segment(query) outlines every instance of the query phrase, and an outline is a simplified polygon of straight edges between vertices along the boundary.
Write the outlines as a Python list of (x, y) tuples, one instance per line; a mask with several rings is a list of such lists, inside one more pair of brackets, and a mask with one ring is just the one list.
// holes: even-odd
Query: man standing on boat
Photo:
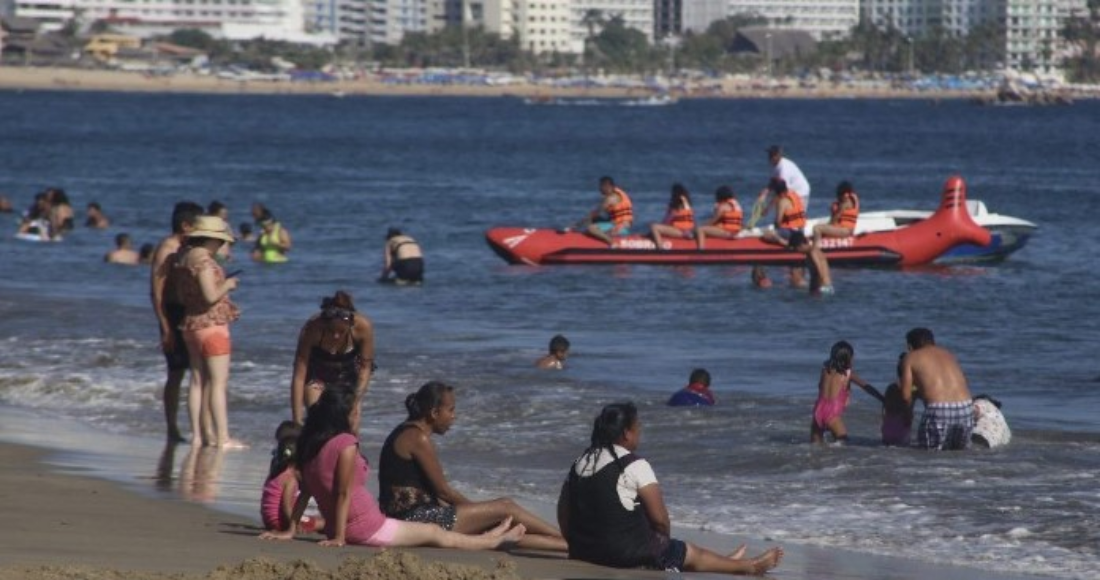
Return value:
[(602, 203), (592, 211), (586, 221), (588, 225), (585, 233), (602, 241), (613, 247), (613, 236), (621, 236), (629, 234), (633, 219), (632, 201), (625, 191), (618, 187), (610, 176), (600, 177), (599, 186), (600, 193), (603, 197)]
[(768, 156), (769, 162), (772, 167), (769, 183), (760, 193), (760, 199), (769, 193), (771, 181), (779, 179), (785, 182), (788, 188), (800, 197), (804, 208), (808, 211), (811, 191), (810, 184), (798, 166), (792, 161), (784, 156), (783, 148), (779, 145), (772, 145), (766, 149)]
[(911, 408), (914, 396), (924, 401), (924, 411), (918, 430), (918, 447), (926, 449), (955, 450), (968, 448), (975, 423), (973, 399), (968, 388), (968, 382), (953, 354), (935, 343), (932, 331), (926, 328), (914, 328), (907, 333), (906, 340), (908, 351), (899, 364), (899, 386), (904, 400)]

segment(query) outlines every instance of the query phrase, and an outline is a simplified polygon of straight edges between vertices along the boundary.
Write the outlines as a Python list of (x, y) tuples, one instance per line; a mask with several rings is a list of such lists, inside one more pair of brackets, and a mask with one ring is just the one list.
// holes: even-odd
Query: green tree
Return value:
[(611, 70), (618, 72), (643, 72), (659, 68), (661, 55), (650, 46), (645, 34), (635, 29), (627, 27), (621, 16), (615, 16), (608, 21), (594, 41), (594, 45), (603, 57), (605, 66)]
[(1065, 66), (1069, 80), (1076, 82), (1100, 82), (1100, 63), (1097, 58), (1097, 48), (1100, 43), (1100, 0), (1089, 0), (1087, 5), (1088, 9), (1087, 14), (1080, 15), (1067, 19), (1063, 31), (1064, 39), (1076, 49), (1076, 56), (1066, 59)]

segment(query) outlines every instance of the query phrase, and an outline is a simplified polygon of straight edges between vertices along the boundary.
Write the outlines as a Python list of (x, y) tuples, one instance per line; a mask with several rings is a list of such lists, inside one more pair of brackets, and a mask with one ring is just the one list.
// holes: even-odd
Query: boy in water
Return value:
[(549, 343), (549, 353), (536, 361), (535, 366), (541, 369), (563, 370), (570, 346), (569, 342), (564, 336), (559, 334), (554, 336)]
[(688, 385), (670, 397), (667, 403), (670, 406), (711, 406), (715, 404), (716, 400), (710, 388), (711, 382), (711, 377), (708, 371), (698, 367), (691, 372)]

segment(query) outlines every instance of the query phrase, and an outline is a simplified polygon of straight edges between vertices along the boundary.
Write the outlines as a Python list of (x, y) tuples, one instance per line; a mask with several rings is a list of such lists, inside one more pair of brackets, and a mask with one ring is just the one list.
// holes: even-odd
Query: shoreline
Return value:
[[(0, 418), (0, 497), (6, 498), (8, 525), (0, 527), (0, 580), (53, 580), (60, 577), (93, 580), (189, 580), (194, 579), (289, 580), (304, 565), (322, 569), (319, 579), (352, 580), (368, 569), (376, 580), (398, 580), (410, 577), (442, 579), (586, 578), (591, 580), (660, 579), (668, 577), (661, 571), (611, 569), (568, 559), (560, 554), (522, 550), (473, 552), (428, 548), (375, 549), (362, 547), (320, 548), (315, 543), (321, 536), (305, 536), (289, 542), (265, 542), (256, 538), (261, 530), (258, 517), (247, 517), (205, 496), (184, 496), (185, 473), (148, 476), (147, 455), (161, 444), (150, 438), (100, 433), (79, 424), (58, 425), (42, 438), (38, 434), (44, 421), (60, 419), (27, 416), (3, 405)], [(887, 569), (895, 580), (1034, 580), (1038, 577), (918, 561), (835, 548), (784, 543), (782, 538), (749, 539), (675, 528), (674, 536), (721, 551), (731, 551), (738, 543), (747, 542), (750, 554), (781, 544), (787, 554), (773, 576), (794, 580), (841, 577), (853, 580), (878, 580)], [(228, 468), (209, 487), (244, 485)], [(692, 573), (685, 576), (697, 580), (726, 578), (730, 576)], [(537, 513), (547, 518), (553, 506), (529, 505)]]
[[(59, 91), (264, 95), (321, 95), (337, 97), (354, 96), (563, 98), (640, 98), (656, 94), (653, 89), (620, 87), (561, 87), (530, 83), (493, 86), (454, 84), (397, 84), (368, 79), (325, 82), (255, 81), (228, 80), (210, 76), (183, 74), (168, 76), (151, 76), (136, 72), (60, 68), (0, 67), (0, 90)], [(721, 90), (673, 91), (671, 95), (681, 99), (748, 99), (769, 98), (792, 99), (921, 99), (925, 100), (986, 99), (996, 96), (994, 90), (922, 91), (881, 86), (828, 85), (810, 88), (777, 86), (773, 88), (760, 87), (760, 79), (752, 82), (720, 80)]]

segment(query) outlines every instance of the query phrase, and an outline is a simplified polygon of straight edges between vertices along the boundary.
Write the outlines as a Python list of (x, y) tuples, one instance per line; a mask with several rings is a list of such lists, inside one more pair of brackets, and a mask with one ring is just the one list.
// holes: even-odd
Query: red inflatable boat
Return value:
[[(487, 242), (494, 251), (509, 263), (536, 265), (572, 264), (617, 264), (626, 263), (675, 265), (696, 264), (741, 264), (786, 265), (804, 263), (806, 255), (761, 241), (759, 233), (735, 239), (707, 238), (707, 248), (699, 251), (694, 240), (665, 238), (663, 249), (658, 249), (649, 236), (632, 235), (615, 238), (613, 248), (583, 233), (513, 227), (497, 227), (486, 232)], [(910, 266), (927, 264), (955, 246), (966, 243), (982, 246), (990, 244), (990, 233), (973, 221), (966, 208), (966, 185), (960, 176), (952, 176), (946, 181), (938, 210), (928, 219), (892, 231), (867, 233), (845, 238), (824, 238), (822, 247), (831, 265)]]

